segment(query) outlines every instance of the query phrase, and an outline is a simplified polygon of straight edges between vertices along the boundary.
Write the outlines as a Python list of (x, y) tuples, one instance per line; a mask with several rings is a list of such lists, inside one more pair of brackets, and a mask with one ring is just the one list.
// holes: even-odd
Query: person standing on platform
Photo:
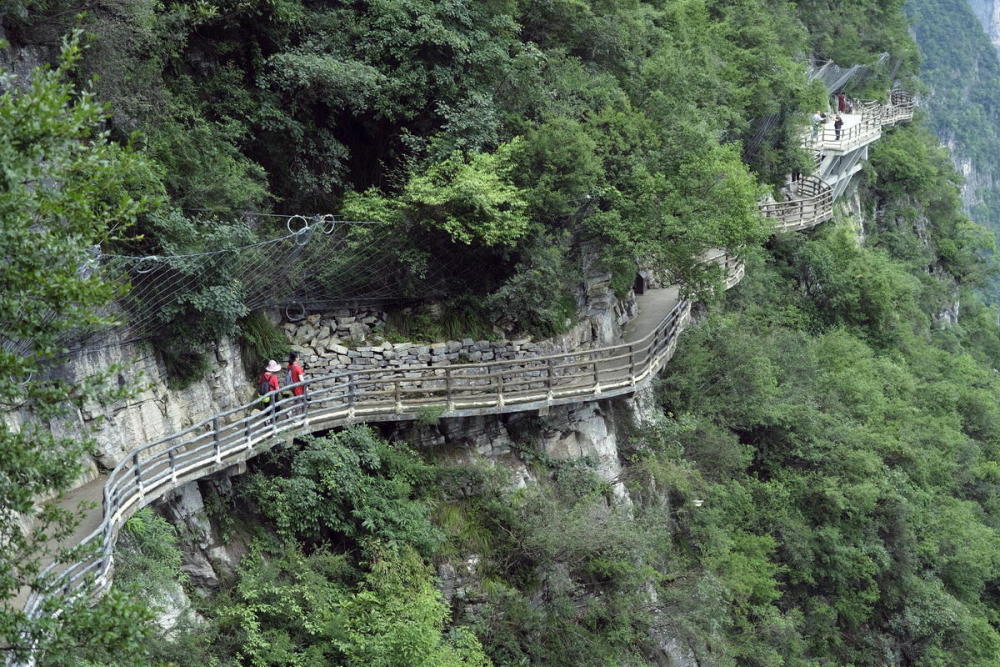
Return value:
[(819, 135), (820, 130), (825, 120), (824, 116), (818, 111), (816, 111), (811, 118), (812, 132), (812, 139), (815, 140)]

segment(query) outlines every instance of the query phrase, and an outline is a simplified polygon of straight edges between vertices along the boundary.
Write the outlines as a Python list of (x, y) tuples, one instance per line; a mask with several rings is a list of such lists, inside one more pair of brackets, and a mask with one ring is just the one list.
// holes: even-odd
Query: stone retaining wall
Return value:
[(385, 312), (372, 308), (352, 310), (342, 309), (327, 313), (312, 314), (297, 322), (284, 322), (281, 327), (309, 373), (394, 367), (420, 367), (519, 359), (531, 356), (561, 353), (613, 344), (618, 341), (625, 325), (637, 312), (634, 294), (630, 293), (625, 300), (616, 300), (603, 280), (589, 286), (588, 304), (580, 320), (564, 334), (540, 341), (527, 337), (504, 340), (480, 340), (466, 339), (434, 342), (411, 342), (393, 343), (385, 340), (382, 333), (387, 319)]

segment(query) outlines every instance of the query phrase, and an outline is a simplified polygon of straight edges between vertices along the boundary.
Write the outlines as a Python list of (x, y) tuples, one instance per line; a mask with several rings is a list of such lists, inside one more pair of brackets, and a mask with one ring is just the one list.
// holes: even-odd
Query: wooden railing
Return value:
[(775, 229), (779, 231), (792, 231), (810, 228), (832, 218), (833, 214), (833, 203), (832, 190), (822, 179), (812, 176), (807, 176), (800, 180), (797, 185), (799, 198), (787, 201), (761, 204), (760, 209), (764, 216), (775, 220)]
[(709, 251), (702, 256), (702, 263), (708, 263), (713, 262), (718, 264), (723, 268), (724, 274), (724, 287), (727, 291), (739, 283), (745, 276), (745, 263), (740, 259), (720, 249), (714, 249)]
[[(50, 565), (44, 574), (56, 577), (56, 582), (49, 593), (31, 592), (23, 610), (32, 618), (40, 616), (46, 595), (99, 594), (111, 584), (114, 546), (119, 529), (134, 512), (179, 486), (244, 461), (271, 447), (278, 439), (353, 423), (408, 420), (431, 414), (454, 417), (544, 409), (550, 406), (608, 398), (630, 393), (650, 380), (673, 354), (679, 336), (690, 316), (691, 301), (681, 300), (649, 334), (633, 342), (573, 352), (502, 361), (442, 366), (389, 368), (331, 373), (283, 388), (284, 393), (297, 386), (305, 386), (307, 398), (277, 397), (262, 411), (259, 401), (222, 413), (171, 436), (133, 450), (109, 475), (103, 487), (102, 520), (96, 530), (81, 541), (82, 548), (91, 547), (92, 556), (66, 566)], [(727, 271), (726, 287), (737, 284), (745, 272), (742, 262), (722, 251), (712, 251), (704, 260), (721, 263)]]
[(879, 139), (881, 135), (882, 124), (880, 107), (874, 107), (870, 109), (862, 109), (861, 117), (858, 122), (838, 130), (832, 127), (825, 126), (821, 128), (818, 137), (812, 140), (821, 144), (824, 150), (831, 151), (842, 151), (846, 152), (873, 142)]
[(893, 90), (890, 94), (890, 103), (884, 106), (883, 110), (882, 125), (891, 125), (900, 122), (911, 120), (913, 117), (915, 106), (915, 102), (911, 93), (901, 90)]

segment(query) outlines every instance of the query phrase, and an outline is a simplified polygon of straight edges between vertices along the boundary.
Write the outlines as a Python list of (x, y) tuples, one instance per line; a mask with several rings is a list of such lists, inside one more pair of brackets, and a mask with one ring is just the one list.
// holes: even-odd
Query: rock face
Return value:
[(693, 649), (678, 638), (663, 635), (656, 637), (657, 643), (657, 653), (652, 657), (658, 667), (699, 667), (700, 663)]
[(619, 430), (616, 423), (613, 401), (601, 401), (553, 408), (550, 414), (542, 420), (542, 430), (540, 434), (540, 442), (544, 452), (550, 459), (563, 460), (590, 459), (602, 480), (611, 484), (616, 497), (626, 503), (630, 502), (625, 486), (619, 479), (622, 470), (619, 454)]
[[(50, 62), (56, 54), (55, 50), (46, 46), (12, 43), (7, 49), (0, 49), (0, 92), (15, 87), (21, 88), (27, 86), (33, 69), (43, 64)], [(10, 37), (0, 25), (0, 41), (11, 42)]]
[(206, 497), (212, 502), (224, 504), (231, 494), (232, 485), (231, 476), (241, 473), (242, 469), (234, 468), (210, 477), (183, 485), (165, 497), (155, 505), (160, 513), (178, 528), (181, 549), (183, 555), (182, 570), (196, 588), (207, 590), (217, 589), (223, 581), (231, 580), (241, 558), (248, 552), (248, 538), (241, 533), (236, 532), (226, 535), (214, 525), (206, 508)]
[[(211, 368), (206, 377), (182, 389), (168, 387), (168, 373), (162, 361), (151, 349), (142, 344), (119, 344), (109, 341), (104, 346), (79, 353), (53, 372), (75, 383), (93, 382), (92, 378), (115, 366), (120, 367), (111, 380), (112, 384), (133, 389), (134, 395), (127, 400), (104, 404), (91, 401), (80, 410), (48, 425), (55, 435), (77, 437), (82, 433), (89, 433), (96, 440), (93, 458), (84, 462), (88, 471), (79, 482), (84, 484), (95, 477), (99, 469), (111, 469), (133, 448), (156, 441), (207, 419), (216, 414), (243, 404), (252, 398), (254, 391), (243, 370), (239, 347), (234, 341), (224, 340), (215, 345), (210, 355)], [(16, 415), (19, 420), (30, 420), (32, 415)]]
[(1000, 55), (1000, 3), (995, 0), (968, 0), (969, 5), (979, 20), (984, 30)]
[(420, 449), (431, 450), (452, 464), (462, 464), (474, 461), (485, 462), (509, 468), (513, 488), (520, 488), (536, 481), (518, 453), (521, 448), (529, 447), (550, 459), (563, 461), (588, 459), (601, 479), (609, 483), (617, 499), (627, 504), (631, 502), (625, 487), (619, 479), (622, 469), (619, 453), (626, 421), (644, 421), (642, 414), (648, 407), (648, 398), (618, 399), (553, 407), (548, 414), (522, 413), (495, 416), (443, 419), (436, 424), (403, 423), (395, 426), (391, 437), (408, 443)]
[[(942, 135), (942, 141), (947, 148), (952, 161), (956, 168), (963, 176), (963, 181), (960, 185), (960, 193), (964, 210), (968, 212), (985, 203), (984, 199), (1000, 185), (995, 175), (988, 170), (977, 169), (973, 160), (963, 154), (962, 149), (952, 136)], [(988, 222), (980, 219), (980, 223)]]

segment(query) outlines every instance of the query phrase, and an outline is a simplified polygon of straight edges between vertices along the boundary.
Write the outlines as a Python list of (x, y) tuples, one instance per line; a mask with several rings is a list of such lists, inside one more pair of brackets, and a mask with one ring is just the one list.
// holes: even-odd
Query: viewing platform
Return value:
[(816, 150), (828, 155), (845, 155), (864, 147), (880, 139), (883, 125), (882, 120), (882, 112), (863, 110), (861, 113), (846, 113), (840, 114), (844, 124), (839, 131), (835, 128), (835, 115), (829, 115), (827, 121), (805, 137), (804, 145), (808, 148)]
[(821, 179), (814, 176), (808, 176), (789, 186), (794, 197), (786, 201), (761, 204), (760, 209), (764, 216), (775, 220), (775, 230), (782, 232), (808, 229), (833, 218), (833, 193), (829, 185)]

